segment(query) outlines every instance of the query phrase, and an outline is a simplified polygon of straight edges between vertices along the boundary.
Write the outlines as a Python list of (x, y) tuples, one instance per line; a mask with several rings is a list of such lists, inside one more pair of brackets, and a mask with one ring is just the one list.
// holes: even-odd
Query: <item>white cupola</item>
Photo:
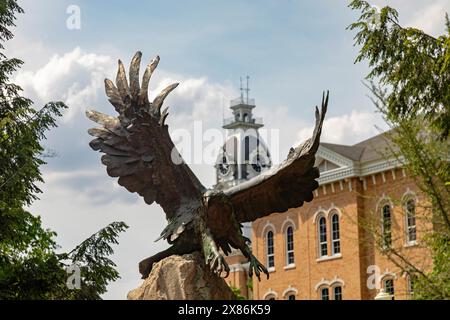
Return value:
[[(248, 76), (247, 79), (247, 88), (243, 90), (241, 81), (241, 97), (231, 100), (230, 107), (233, 116), (229, 118), (224, 119), (223, 128), (227, 130), (227, 139), (219, 152), (215, 166), (216, 170), (216, 189), (223, 190), (241, 183), (258, 175), (262, 172), (269, 169), (272, 165), (270, 153), (265, 143), (260, 136), (258, 130), (263, 127), (263, 122), (261, 118), (254, 118), (253, 113), (255, 106), (255, 99), (248, 99)], [(243, 91), (247, 91), (245, 99)]]

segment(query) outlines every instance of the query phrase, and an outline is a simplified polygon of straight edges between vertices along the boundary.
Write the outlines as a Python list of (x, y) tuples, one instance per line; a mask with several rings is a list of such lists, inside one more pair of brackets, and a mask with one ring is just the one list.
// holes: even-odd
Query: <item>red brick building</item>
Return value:
[(267, 266), (270, 272), (270, 279), (252, 280), (252, 290), (248, 290), (245, 259), (238, 255), (228, 258), (232, 271), (227, 280), (230, 285), (240, 288), (242, 293), (256, 299), (374, 299), (382, 287), (397, 299), (408, 299), (413, 289), (413, 280), (380, 253), (380, 247), (376, 244), (382, 239), (382, 245), (391, 246), (423, 267), (431, 266), (431, 259), (426, 249), (420, 246), (424, 231), (430, 224), (419, 218), (421, 205), (426, 203), (414, 183), (408, 176), (398, 160), (385, 157), (389, 150), (385, 137), (379, 135), (352, 146), (322, 143), (318, 151), (316, 163), (321, 172), (320, 187), (315, 193), (315, 199), (300, 208), (292, 209), (284, 213), (275, 213), (252, 223), (252, 249), (257, 258)]

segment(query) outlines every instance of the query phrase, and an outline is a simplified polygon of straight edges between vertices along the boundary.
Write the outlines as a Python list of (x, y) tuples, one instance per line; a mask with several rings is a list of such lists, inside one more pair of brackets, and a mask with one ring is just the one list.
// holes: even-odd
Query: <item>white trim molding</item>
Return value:
[(345, 284), (344, 280), (340, 279), (337, 275), (330, 281), (330, 286), (333, 287), (337, 285), (339, 285), (343, 287), (344, 289), (345, 285)]
[(323, 217), (327, 218), (327, 210), (325, 210), (320, 206), (313, 215), (313, 220), (312, 220), (314, 225), (317, 224), (318, 219), (322, 216), (325, 216)]
[(315, 291), (317, 291), (322, 287), (326, 286), (327, 287), (332, 287), (338, 285), (345, 287), (345, 284), (344, 280), (335, 275), (335, 277), (334, 278), (330, 280), (325, 280), (327, 279), (323, 278), (317, 283), (315, 287)]
[(329, 183), (334, 182), (345, 179), (351, 177), (357, 176), (357, 173), (354, 168), (337, 168), (339, 169), (329, 170), (331, 171), (322, 172), (319, 179), (317, 179), (319, 183), (319, 185), (323, 185)]
[(229, 266), (230, 270), (230, 274), (232, 272), (242, 272), (246, 271), (246, 273), (249, 269), (250, 264), (248, 261), (247, 263), (241, 264), (240, 263), (234, 264)]
[(417, 206), (418, 201), (418, 197), (416, 193), (416, 192), (413, 191), (408, 187), (404, 194), (403, 194), (401, 198), (402, 200), (402, 204), (405, 204), (407, 200), (413, 199)]
[(376, 210), (379, 214), (381, 211), (382, 207), (386, 204), (388, 204), (390, 206), (391, 210), (394, 208), (393, 202), (392, 202), (391, 198), (384, 193), (382, 195), (377, 202), (376, 206)]
[(330, 220), (332, 215), (336, 213), (337, 213), (340, 220), (342, 218), (342, 214), (340, 209), (334, 205), (334, 203), (333, 202), (327, 211), (327, 219)]
[(298, 295), (298, 289), (297, 289), (290, 284), (289, 284), (288, 288), (283, 291), (282, 296), (283, 298), (286, 297), (288, 293), (295, 293), (293, 294)]
[(366, 191), (367, 189), (367, 182), (365, 177), (360, 177), (360, 181), (364, 182), (363, 183), (363, 190)]
[(290, 264), (283, 267), (284, 270), (288, 270), (295, 269), (296, 267), (295, 263), (291, 264)]
[(327, 288), (329, 285), (329, 281), (325, 280), (325, 278), (323, 278), (316, 284), (315, 289), (315, 291), (317, 291), (322, 287), (326, 286)]
[(317, 157), (326, 160), (339, 166), (339, 168), (334, 169), (322, 172), (320, 178), (318, 179), (319, 185), (323, 185), (349, 178), (358, 177), (363, 178), (371, 176), (378, 173), (382, 173), (383, 182), (385, 182), (384, 172), (390, 171), (394, 179), (396, 179), (395, 172), (391, 171), (398, 168), (403, 168), (404, 164), (404, 160), (402, 157), (398, 159), (383, 159), (361, 163), (357, 161), (354, 161), (339, 154), (320, 145), (317, 152)]
[[(332, 163), (340, 167), (349, 167), (353, 165), (354, 163), (352, 160), (345, 157), (340, 154), (333, 151), (327, 148), (322, 145), (319, 145), (319, 147), (316, 153), (316, 157), (325, 160), (327, 160)], [(336, 170), (338, 169), (334, 169), (332, 170)]]
[(269, 228), (271, 229), (272, 232), (273, 230), (274, 235), (276, 234), (276, 230), (275, 226), (271, 223), (272, 222), (266, 221), (266, 223), (262, 229), (261, 236), (262, 238), (266, 238), (265, 237), (268, 231), (265, 230)]
[[(407, 191), (403, 194), (402, 199), (402, 211), (404, 215), (403, 219), (404, 229), (404, 241), (405, 239), (404, 247), (411, 247), (417, 245), (417, 215), (418, 197), (416, 193), (407, 188)], [(410, 230), (408, 212), (408, 204), (411, 199), (414, 203), (414, 217), (415, 221), (414, 225), (415, 233), (415, 239), (410, 241), (410, 236), (409, 232)]]
[[(284, 240), (283, 242), (284, 246), (285, 261), (285, 265), (284, 269), (291, 268), (295, 268), (295, 225), (292, 220), (288, 221), (291, 219), (286, 219), (284, 224), (283, 222), (282, 232)], [(288, 237), (288, 231), (290, 227), (292, 231), (292, 248), (290, 251), (288, 246), (289, 242)], [(293, 262), (289, 264), (289, 254), (292, 253), (293, 258)], [(284, 229), (284, 225), (286, 225), (286, 229)]]
[(322, 262), (327, 261), (334, 260), (342, 258), (342, 254), (340, 253), (338, 254), (322, 256), (316, 259), (316, 262)]
[(273, 291), (270, 287), (269, 289), (263, 296), (263, 300), (268, 300), (268, 298), (272, 296), (276, 299), (278, 298), (278, 296), (277, 292)]
[(340, 209), (333, 203), (331, 203), (330, 207), (327, 209), (325, 209), (320, 206), (319, 205), (318, 209), (314, 212), (312, 220), (314, 225), (318, 223), (317, 222), (320, 216), (323, 215), (328, 221), (330, 218), (332, 213), (337, 212), (339, 216), (339, 218), (342, 218), (342, 213)]
[(281, 228), (281, 232), (284, 234), (286, 232), (287, 228), (289, 225), (293, 227), (293, 231), (297, 230), (297, 227), (294, 221), (288, 215), (282, 224)]
[(395, 280), (397, 280), (397, 276), (396, 273), (389, 271), (389, 269), (385, 269), (384, 273), (380, 276), (380, 281), (384, 281), (386, 277), (387, 278), (391, 278)]

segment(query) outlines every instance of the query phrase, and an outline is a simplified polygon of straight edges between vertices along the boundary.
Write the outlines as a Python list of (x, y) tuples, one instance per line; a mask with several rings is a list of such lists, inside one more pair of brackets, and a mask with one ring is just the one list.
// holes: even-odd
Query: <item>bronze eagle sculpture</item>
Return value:
[(240, 250), (249, 262), (249, 276), (255, 274), (259, 280), (261, 272), (269, 276), (267, 269), (253, 255), (249, 246), (249, 240), (242, 235), (242, 223), (249, 222), (276, 212), (284, 212), (291, 208), (299, 207), (313, 199), (313, 191), (318, 188), (319, 171), (314, 165), (316, 152), (319, 145), (322, 126), (327, 109), (329, 93), (323, 95), (321, 110), (316, 107), (316, 122), (312, 137), (303, 144), (290, 150), (288, 157), (283, 163), (239, 185), (223, 191), (205, 188), (182, 159), (170, 137), (168, 127), (165, 123), (168, 113), (168, 108), (162, 109), (164, 100), (179, 84), (172, 84), (159, 93), (153, 101), (149, 102), (148, 89), (150, 79), (160, 60), (158, 56), (153, 59), (147, 67), (140, 84), (139, 72), (142, 53), (137, 52), (131, 62), (128, 81), (123, 63), (119, 60), (116, 84), (106, 78), (105, 83), (106, 94), (119, 115), (114, 117), (90, 110), (86, 112), (89, 119), (101, 125), (87, 132), (96, 138), (90, 142), (91, 148), (102, 152), (101, 162), (105, 165), (109, 176), (118, 178), (118, 183), (130, 192), (139, 194), (147, 204), (158, 203), (164, 210), (168, 223), (158, 239), (166, 239), (171, 246), (167, 249), (138, 263), (143, 278), (147, 277), (155, 263), (171, 255), (180, 255), (200, 251), (204, 254), (205, 262), (215, 274), (227, 276), (230, 270), (224, 258), (234, 248)]

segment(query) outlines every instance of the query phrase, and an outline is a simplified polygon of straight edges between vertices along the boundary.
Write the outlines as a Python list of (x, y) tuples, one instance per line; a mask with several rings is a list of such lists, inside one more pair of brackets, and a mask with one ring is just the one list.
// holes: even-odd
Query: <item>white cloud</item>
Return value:
[(236, 91), (231, 85), (227, 84), (214, 83), (204, 76), (202, 77), (194, 78), (183, 75), (169, 73), (163, 70), (159, 70), (155, 78), (156, 85), (151, 83), (150, 86), (150, 98), (154, 98), (157, 94), (167, 86), (175, 82), (179, 82), (180, 84), (167, 99), (166, 105), (170, 107), (169, 114), (170, 112), (169, 121), (170, 125), (177, 128), (189, 128), (194, 120), (202, 120), (205, 128), (222, 126), (222, 106), (225, 104), (228, 109), (228, 98), (236, 96)]
[[(104, 91), (104, 78), (114, 79), (117, 70), (116, 59), (106, 55), (85, 52), (81, 48), (77, 47), (71, 51), (64, 54), (55, 54), (44, 65), (32, 70), (23, 69), (18, 72), (15, 78), (15, 82), (22, 86), (27, 96), (34, 100), (38, 108), (48, 101), (63, 100), (69, 107), (63, 118), (63, 125), (58, 129), (61, 133), (49, 140), (57, 143), (57, 152), (62, 155), (67, 151), (73, 153), (80, 149), (79, 157), (84, 157), (80, 152), (86, 153), (87, 137), (85, 127), (95, 125), (85, 118), (84, 111), (89, 107), (112, 115), (116, 114), (113, 108), (108, 102)], [(226, 100), (234, 96), (235, 89), (230, 85), (211, 82), (206, 76), (195, 78), (166, 71), (158, 67), (151, 81), (149, 91), (150, 98), (153, 98), (168, 85), (178, 81), (181, 85), (167, 98), (166, 106), (170, 106), (168, 122), (171, 130), (184, 128), (194, 137), (194, 121), (201, 121), (204, 129), (221, 127), (222, 106)], [(196, 166), (200, 176), (204, 179), (206, 185), (214, 184), (214, 173), (210, 167), (201, 166)], [(130, 60), (126, 57), (121, 57), (127, 66)], [(195, 141), (201, 145), (204, 141)], [(145, 67), (143, 61), (141, 68)], [(68, 161), (73, 162), (73, 158)]]
[[(331, 143), (351, 145), (371, 137), (380, 133), (378, 128), (386, 128), (380, 116), (376, 113), (360, 112), (355, 110), (349, 115), (344, 115), (336, 117), (327, 118), (325, 119), (322, 132), (321, 141)], [(313, 126), (309, 126), (311, 127), (300, 130), (297, 135), (299, 143), (311, 137), (313, 129)]]
[(59, 182), (76, 177), (80, 178), (81, 177), (97, 177), (101, 174), (97, 171), (91, 170), (80, 170), (78, 171), (55, 171), (45, 172), (46, 180), (46, 182), (52, 183), (55, 182)]
[[(15, 80), (25, 90), (25, 94), (36, 100), (37, 103), (44, 103), (53, 100), (62, 100), (69, 106), (69, 110), (65, 115), (65, 122), (73, 120), (75, 114), (79, 114), (89, 107), (94, 107), (98, 97), (100, 101), (107, 101), (103, 90), (104, 86), (103, 82), (105, 78), (115, 79), (116, 64), (115, 59), (109, 56), (92, 53), (87, 53), (77, 47), (70, 52), (61, 55), (57, 54), (53, 55), (47, 63), (35, 71), (26, 71), (22, 70), (17, 73)], [(232, 96), (235, 90), (229, 85), (224, 85), (210, 82), (207, 77), (194, 78), (171, 73), (158, 69), (150, 85), (150, 98), (154, 98), (158, 93), (168, 85), (175, 82), (180, 82), (179, 87), (167, 98), (167, 105), (177, 106), (172, 116), (181, 118), (174, 121), (183, 126), (195, 119), (202, 119), (205, 123), (216, 122), (221, 119), (217, 114), (221, 114), (223, 101)], [(186, 119), (187, 115), (191, 119)]]
[(419, 28), (432, 35), (437, 36), (441, 35), (445, 29), (445, 13), (449, 11), (450, 7), (449, 1), (445, 0), (441, 0), (434, 3), (430, 3), (429, 5), (418, 12), (414, 13), (412, 20), (407, 22), (407, 24)]
[(81, 113), (91, 102), (96, 100), (99, 91), (103, 86), (103, 80), (113, 67), (113, 60), (110, 56), (99, 55), (92, 53), (85, 53), (78, 46), (73, 50), (63, 55), (56, 54), (51, 57), (50, 61), (36, 71), (19, 71), (15, 80), (34, 101), (40, 104), (50, 101), (62, 100), (70, 107), (64, 117), (65, 122), (70, 121), (76, 113)]
[(434, 36), (439, 36), (445, 31), (445, 13), (450, 11), (450, 1), (446, 0), (429, 0), (425, 1), (421, 0), (373, 0), (369, 2), (381, 7), (388, 6), (395, 8), (399, 13), (400, 23), (405, 26), (418, 28)]

